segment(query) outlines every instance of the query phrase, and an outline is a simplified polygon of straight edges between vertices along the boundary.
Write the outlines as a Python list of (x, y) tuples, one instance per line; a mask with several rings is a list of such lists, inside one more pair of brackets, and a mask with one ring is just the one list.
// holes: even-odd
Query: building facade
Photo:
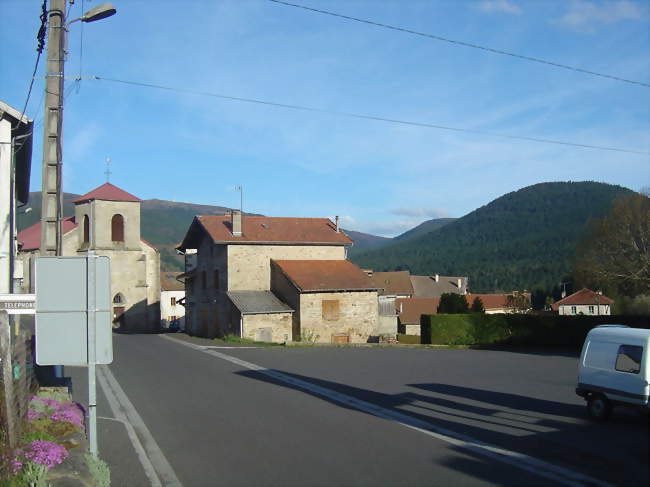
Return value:
[(160, 299), (161, 325), (162, 329), (168, 329), (172, 323), (177, 322), (180, 330), (185, 330), (185, 308), (184, 304), (185, 292), (184, 283), (177, 279), (181, 272), (162, 272), (160, 277), (161, 295)]

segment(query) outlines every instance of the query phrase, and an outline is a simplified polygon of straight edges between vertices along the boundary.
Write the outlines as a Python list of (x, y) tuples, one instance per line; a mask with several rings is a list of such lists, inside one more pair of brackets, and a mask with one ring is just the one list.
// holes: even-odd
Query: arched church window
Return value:
[(115, 214), (112, 218), (111, 223), (111, 240), (115, 242), (124, 242), (124, 221), (123, 216), (119, 214)]
[(89, 242), (90, 230), (90, 226), (89, 219), (88, 215), (84, 215), (83, 222), (83, 243), (87, 243)]
[(113, 304), (119, 306), (119, 305), (123, 305), (125, 304), (125, 300), (122, 294), (121, 293), (117, 293), (114, 297), (113, 300)]

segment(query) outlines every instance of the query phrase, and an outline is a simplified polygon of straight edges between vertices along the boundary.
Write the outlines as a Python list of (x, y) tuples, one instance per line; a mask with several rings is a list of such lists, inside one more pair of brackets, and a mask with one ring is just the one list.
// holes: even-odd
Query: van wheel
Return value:
[(610, 402), (604, 395), (598, 394), (594, 394), (589, 397), (587, 406), (589, 415), (591, 418), (597, 421), (605, 421), (610, 416), (612, 407)]

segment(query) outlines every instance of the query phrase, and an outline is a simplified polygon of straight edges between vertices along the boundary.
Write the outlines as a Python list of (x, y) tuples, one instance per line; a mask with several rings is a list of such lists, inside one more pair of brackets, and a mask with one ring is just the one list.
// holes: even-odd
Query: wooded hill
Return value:
[(381, 248), (350, 256), (352, 260), (361, 267), (378, 271), (407, 270), (414, 274), (435, 274), (459, 276), (469, 276), (469, 287), (472, 292), (493, 292), (519, 290), (550, 289), (571, 272), (576, 246), (591, 219), (604, 216), (616, 198), (631, 193), (628, 188), (595, 182), (554, 182), (537, 184), (505, 195), (478, 209), (436, 230), (403, 242), (397, 241)]

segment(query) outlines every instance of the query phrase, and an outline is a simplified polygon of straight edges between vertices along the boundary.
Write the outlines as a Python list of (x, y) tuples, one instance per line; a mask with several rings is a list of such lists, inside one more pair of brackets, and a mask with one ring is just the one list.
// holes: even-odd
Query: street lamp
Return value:
[(66, 23), (66, 0), (51, 0), (48, 15), (48, 32), (47, 69), (45, 95), (45, 114), (42, 168), (42, 201), (40, 255), (62, 255), (62, 155), (63, 97), (65, 52), (67, 26), (76, 21), (93, 22), (115, 15), (116, 10), (110, 2), (104, 3), (88, 11), (81, 17)]

